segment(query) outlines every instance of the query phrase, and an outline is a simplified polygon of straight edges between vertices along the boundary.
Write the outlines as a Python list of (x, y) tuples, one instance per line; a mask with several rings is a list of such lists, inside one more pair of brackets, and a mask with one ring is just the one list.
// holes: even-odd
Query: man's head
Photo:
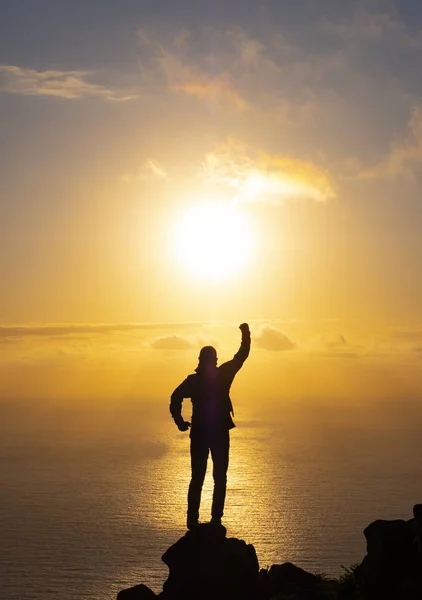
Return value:
[(199, 357), (199, 364), (202, 366), (216, 366), (217, 362), (217, 353), (215, 348), (211, 346), (205, 346), (200, 350)]

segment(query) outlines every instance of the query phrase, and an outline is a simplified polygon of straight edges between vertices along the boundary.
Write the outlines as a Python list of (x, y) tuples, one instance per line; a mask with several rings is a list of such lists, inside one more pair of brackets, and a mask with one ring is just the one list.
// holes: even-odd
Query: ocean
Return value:
[[(168, 572), (161, 560), (162, 553), (185, 532), (186, 496), (190, 472), (188, 435), (178, 431), (167, 413), (167, 405), (158, 414), (124, 405), (105, 410), (99, 402), (90, 410), (53, 407), (51, 403), (41, 403), (37, 409), (27, 403), (3, 403), (0, 410), (0, 597), (4, 600), (113, 600), (120, 589), (144, 582), (158, 593)], [(261, 568), (288, 561), (315, 572), (337, 577), (343, 568), (361, 561), (365, 553), (364, 528), (374, 519), (412, 518), (412, 504), (422, 501), (422, 460), (421, 410), (417, 404), (340, 406), (309, 401), (288, 406), (275, 402), (264, 410), (239, 408), (231, 438), (231, 452), (224, 523), (229, 537), (238, 537), (255, 546)], [(201, 521), (209, 520), (212, 489), (211, 472), (209, 468), (203, 494)]]

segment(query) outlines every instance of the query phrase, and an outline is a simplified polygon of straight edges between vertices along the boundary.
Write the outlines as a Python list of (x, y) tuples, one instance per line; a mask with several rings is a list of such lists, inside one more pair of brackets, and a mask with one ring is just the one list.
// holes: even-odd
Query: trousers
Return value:
[(192, 474), (188, 494), (188, 519), (198, 520), (202, 489), (207, 467), (209, 453), (210, 451), (213, 463), (213, 470), (214, 488), (211, 514), (213, 518), (221, 519), (223, 515), (226, 492), (227, 474), (229, 462), (229, 452), (230, 442), (229, 431), (224, 431), (217, 434), (207, 435), (201, 435), (192, 431), (190, 448), (191, 456), (191, 466)]

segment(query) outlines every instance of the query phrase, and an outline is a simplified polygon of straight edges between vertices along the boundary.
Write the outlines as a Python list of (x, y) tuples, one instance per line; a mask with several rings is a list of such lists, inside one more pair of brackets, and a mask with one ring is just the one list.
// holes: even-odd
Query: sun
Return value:
[(252, 242), (252, 233), (246, 216), (236, 206), (220, 203), (202, 203), (191, 207), (181, 218), (176, 227), (175, 248), (177, 258), (192, 274), (207, 280), (217, 281), (236, 275), (246, 264), (251, 254)]

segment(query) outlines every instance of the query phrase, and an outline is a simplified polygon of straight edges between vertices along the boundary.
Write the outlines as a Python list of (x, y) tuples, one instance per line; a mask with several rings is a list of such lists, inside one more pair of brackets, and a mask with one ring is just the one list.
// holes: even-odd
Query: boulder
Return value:
[(120, 591), (117, 596), (117, 600), (151, 600), (157, 597), (155, 593), (145, 585), (141, 584), (130, 588)]
[(290, 596), (294, 594), (299, 598), (306, 597), (315, 597), (319, 584), (319, 578), (316, 576), (289, 562), (272, 565), (269, 570), (267, 576), (269, 597), (284, 596)]
[(417, 547), (415, 542), (416, 528), (415, 518), (408, 521), (399, 520), (388, 521), (384, 520), (375, 520), (363, 531), (367, 541), (367, 553), (361, 565), (356, 569), (355, 574), (360, 587), (368, 600), (386, 600), (390, 599), (398, 600), (401, 582), (412, 575), (415, 571), (417, 556)]
[(422, 578), (419, 576), (407, 578), (400, 583), (399, 588), (399, 592), (397, 598), (399, 600), (421, 600), (422, 596)]
[(422, 564), (422, 504), (417, 504), (413, 506), (413, 511), (415, 522), (415, 541), (418, 558), (419, 563)]
[(258, 581), (259, 565), (254, 547), (236, 538), (226, 538), (226, 531), (224, 527), (217, 527), (211, 524), (203, 524), (189, 531), (165, 552), (162, 558), (163, 562), (169, 567), (169, 576), (163, 587), (163, 591), (160, 597), (164, 600), (182, 599), (187, 600), (238, 600), (246, 600), (255, 598)]

